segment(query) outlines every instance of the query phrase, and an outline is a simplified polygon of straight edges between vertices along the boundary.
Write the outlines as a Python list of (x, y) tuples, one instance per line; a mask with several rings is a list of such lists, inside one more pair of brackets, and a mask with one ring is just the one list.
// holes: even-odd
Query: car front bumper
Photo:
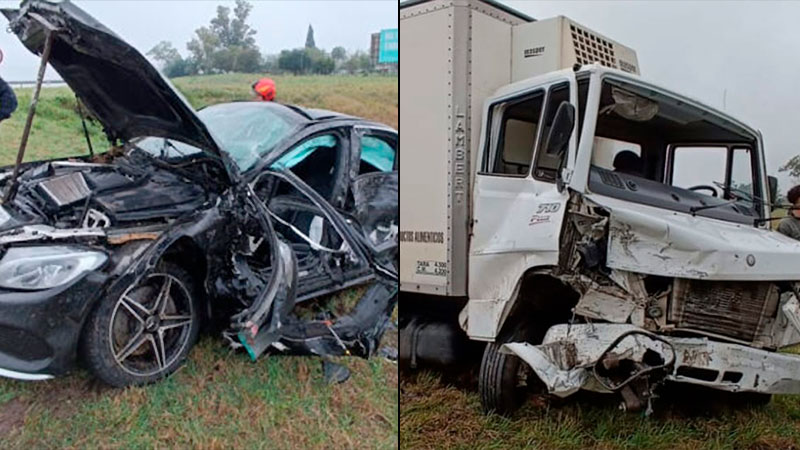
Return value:
[(0, 290), (0, 376), (25, 380), (41, 380), (65, 373), (75, 365), (81, 329), (95, 301), (102, 295), (108, 276), (99, 272), (93, 272), (67, 285), (42, 291), (22, 291)]

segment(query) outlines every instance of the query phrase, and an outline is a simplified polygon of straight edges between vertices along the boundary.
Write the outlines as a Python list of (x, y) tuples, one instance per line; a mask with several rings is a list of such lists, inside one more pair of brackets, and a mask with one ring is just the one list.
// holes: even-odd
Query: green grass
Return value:
[[(308, 107), (334, 110), (398, 127), (398, 77), (370, 76), (274, 76), (278, 93), (276, 101)], [(25, 157), (26, 162), (50, 158), (85, 155), (88, 151), (74, 95), (69, 88), (42, 88), (42, 90)], [(192, 77), (183, 77), (171, 80), (196, 109), (216, 103), (253, 99), (250, 86), (259, 75), (247, 74), (228, 74)], [(11, 118), (0, 123), (0, 165), (14, 164), (32, 93), (32, 88), (16, 90), (20, 107)], [(92, 141), (96, 151), (102, 151), (108, 144), (99, 124), (87, 122), (90, 128)]]
[[(83, 371), (52, 381), (29, 383), (0, 379), (0, 448), (186, 448), (190, 447), (211, 448), (395, 448), (398, 444), (398, 380), (396, 364), (379, 357), (367, 361), (355, 358), (337, 358), (353, 372), (348, 382), (331, 386), (324, 383), (320, 358), (272, 356), (253, 362), (243, 353), (229, 351), (220, 336), (206, 336), (190, 354), (188, 363), (167, 380), (150, 386), (116, 390), (98, 383)], [(397, 126), (397, 77), (276, 77), (279, 101), (343, 112)], [(87, 150), (73, 95), (68, 88), (43, 88), (26, 157), (26, 161), (86, 154)], [(173, 81), (195, 107), (226, 101), (250, 99), (250, 85), (256, 75), (231, 74), (218, 76), (180, 78)], [(14, 162), (32, 89), (19, 89), (20, 108), (11, 119), (0, 123), (0, 165)], [(98, 125), (90, 125), (96, 152), (107, 144)], [(341, 294), (342, 302), (352, 304), (357, 290)], [(396, 332), (391, 331), (383, 342), (397, 346)]]
[(540, 399), (530, 400), (511, 418), (482, 414), (475, 378), (460, 374), (456, 380), (452, 375), (424, 371), (415, 373), (401, 372), (400, 446), (404, 448), (453, 448), (486, 449), (509, 448), (564, 449), (796, 449), (800, 448), (800, 400), (795, 396), (774, 396), (772, 402), (764, 406), (749, 406), (735, 403), (735, 397), (694, 390), (668, 392), (654, 403), (655, 413), (647, 418), (641, 413), (620, 411), (618, 398), (610, 395), (591, 395), (581, 394), (558, 403), (549, 403)]

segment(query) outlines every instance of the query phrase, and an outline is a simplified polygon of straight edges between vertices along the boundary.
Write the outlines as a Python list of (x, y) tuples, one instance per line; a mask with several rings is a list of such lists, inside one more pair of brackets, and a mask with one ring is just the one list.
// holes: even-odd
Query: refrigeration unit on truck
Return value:
[(800, 244), (768, 229), (776, 182), (765, 171), (763, 140), (756, 129), (714, 108), (641, 78), (636, 51), (563, 16), (538, 21), (495, 2), (476, 0), (434, 0), (401, 3), (401, 231), (400, 362), (413, 367), (428, 363), (453, 364), (469, 355), (470, 345), (485, 343), (479, 376), (479, 388), (484, 409), (510, 413), (531, 389), (563, 397), (582, 389), (620, 394), (627, 409), (648, 406), (654, 390), (665, 381), (696, 384), (768, 400), (773, 393), (800, 393), (800, 357), (776, 351), (800, 341)]

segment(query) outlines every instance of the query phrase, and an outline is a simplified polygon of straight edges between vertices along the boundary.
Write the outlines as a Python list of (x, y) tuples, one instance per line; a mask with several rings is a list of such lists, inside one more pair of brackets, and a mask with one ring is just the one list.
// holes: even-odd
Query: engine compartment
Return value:
[[(215, 190), (189, 178), (189, 174), (173, 167), (161, 167), (162, 163), (133, 151), (123, 155), (113, 156), (103, 155), (102, 162), (95, 162), (87, 158), (31, 163), (24, 168), (18, 178), (18, 191), (10, 206), (10, 214), (21, 223), (41, 223), (60, 228), (94, 228), (127, 227), (151, 222), (163, 223), (197, 209), (215, 196)], [(7, 176), (3, 184), (9, 183)]]

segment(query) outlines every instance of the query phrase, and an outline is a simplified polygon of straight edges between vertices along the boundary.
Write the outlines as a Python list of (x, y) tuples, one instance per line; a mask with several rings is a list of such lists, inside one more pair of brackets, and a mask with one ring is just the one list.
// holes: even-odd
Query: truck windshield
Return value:
[(592, 192), (642, 204), (735, 222), (752, 224), (762, 215), (763, 195), (758, 176), (757, 137), (736, 123), (658, 91), (630, 83), (606, 78), (603, 82), (593, 148), (589, 188)]

